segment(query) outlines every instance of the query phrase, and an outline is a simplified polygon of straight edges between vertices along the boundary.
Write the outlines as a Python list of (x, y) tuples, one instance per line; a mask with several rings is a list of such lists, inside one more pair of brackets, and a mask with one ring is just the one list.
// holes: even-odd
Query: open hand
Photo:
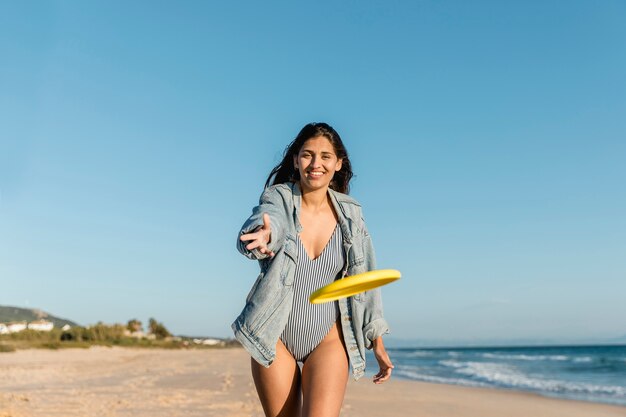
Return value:
[(262, 254), (266, 254), (272, 258), (275, 254), (267, 247), (271, 240), (271, 229), (270, 218), (268, 214), (264, 212), (263, 217), (263, 225), (255, 230), (254, 232), (246, 234), (240, 236), (240, 240), (246, 242), (251, 242), (246, 245), (246, 249), (249, 250), (258, 249)]

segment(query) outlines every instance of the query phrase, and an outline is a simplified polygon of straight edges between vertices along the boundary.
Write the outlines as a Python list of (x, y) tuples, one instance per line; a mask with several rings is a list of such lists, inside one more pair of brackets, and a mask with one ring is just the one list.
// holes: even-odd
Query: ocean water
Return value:
[[(427, 382), (507, 389), (537, 393), (545, 396), (605, 403), (626, 406), (626, 345), (616, 346), (564, 346), (530, 347), (466, 348), (387, 348), (388, 352), (394, 363), (394, 377)], [(378, 370), (377, 364), (372, 353), (368, 351), (367, 364), (367, 375), (374, 375)]]

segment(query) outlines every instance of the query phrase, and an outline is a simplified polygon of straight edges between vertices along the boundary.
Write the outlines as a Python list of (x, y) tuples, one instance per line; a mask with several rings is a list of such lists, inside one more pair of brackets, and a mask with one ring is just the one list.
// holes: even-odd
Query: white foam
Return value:
[(469, 380), (460, 378), (448, 378), (442, 377), (423, 374), (410, 370), (401, 368), (394, 371), (399, 375), (406, 377), (411, 379), (425, 382), (429, 382), (445, 384), (461, 385), (465, 386), (484, 387), (489, 387), (490, 385), (482, 382)]
[(407, 354), (406, 357), (430, 357), (434, 356), (435, 353), (431, 351), (425, 351), (417, 350), (419, 351), (414, 351)]
[(463, 363), (455, 360), (441, 360), (443, 361), (439, 361), (438, 363), (444, 366), (455, 368), (460, 368), (464, 366)]
[(528, 376), (517, 370), (514, 366), (494, 363), (464, 362), (464, 363), (449, 364), (456, 368), (456, 372), (491, 383), (514, 388), (538, 390), (548, 392), (598, 394), (616, 396), (626, 398), (626, 388), (618, 386), (608, 386), (580, 383), (568, 382), (557, 380), (539, 379)]
[(569, 357), (565, 355), (523, 355), (525, 354), (514, 355), (500, 354), (484, 353), (481, 357), (492, 359), (516, 360), (537, 361), (544, 361), (548, 360), (553, 361), (565, 361), (569, 359)]

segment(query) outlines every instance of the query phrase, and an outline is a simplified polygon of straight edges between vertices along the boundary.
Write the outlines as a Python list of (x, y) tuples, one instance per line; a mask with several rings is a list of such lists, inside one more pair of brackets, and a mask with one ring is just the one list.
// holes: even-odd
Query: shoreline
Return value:
[[(165, 416), (263, 416), (249, 369), (249, 355), (241, 348), (191, 350), (145, 349), (113, 347), (95, 347), (90, 349), (24, 350), (0, 354), (0, 417), (8, 417)], [(603, 417), (626, 416), (626, 407), (601, 403), (548, 397), (535, 393), (494, 388), (472, 387), (424, 382), (395, 378), (381, 385), (374, 385), (366, 376), (355, 382), (350, 377), (341, 416), (378, 417), (409, 415), (419, 417), (499, 417), (503, 416), (522, 417), (537, 415), (544, 417)]]
[[(574, 398), (568, 398), (555, 395), (551, 396), (542, 393), (513, 388), (491, 386), (489, 387), (475, 386), (459, 384), (439, 382), (428, 382), (412, 379), (402, 376), (393, 376), (397, 380), (420, 384), (468, 388), (482, 390), (491, 390), (499, 392), (504, 392), (520, 394), (524, 394), (540, 398), (560, 400), (567, 401), (571, 401), (590, 404), (605, 405), (620, 407), (626, 409), (626, 405), (616, 404), (608, 402), (596, 401)], [(367, 374), (362, 378), (367, 378)]]

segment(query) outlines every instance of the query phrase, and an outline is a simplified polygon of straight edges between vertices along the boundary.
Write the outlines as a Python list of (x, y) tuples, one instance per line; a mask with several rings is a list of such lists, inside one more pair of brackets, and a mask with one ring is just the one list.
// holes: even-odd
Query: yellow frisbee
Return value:
[(309, 299), (310, 303), (319, 304), (350, 296), (382, 286), (397, 280), (401, 277), (401, 273), (397, 270), (391, 269), (382, 269), (367, 272), (351, 276), (337, 280), (317, 290), (310, 295)]

